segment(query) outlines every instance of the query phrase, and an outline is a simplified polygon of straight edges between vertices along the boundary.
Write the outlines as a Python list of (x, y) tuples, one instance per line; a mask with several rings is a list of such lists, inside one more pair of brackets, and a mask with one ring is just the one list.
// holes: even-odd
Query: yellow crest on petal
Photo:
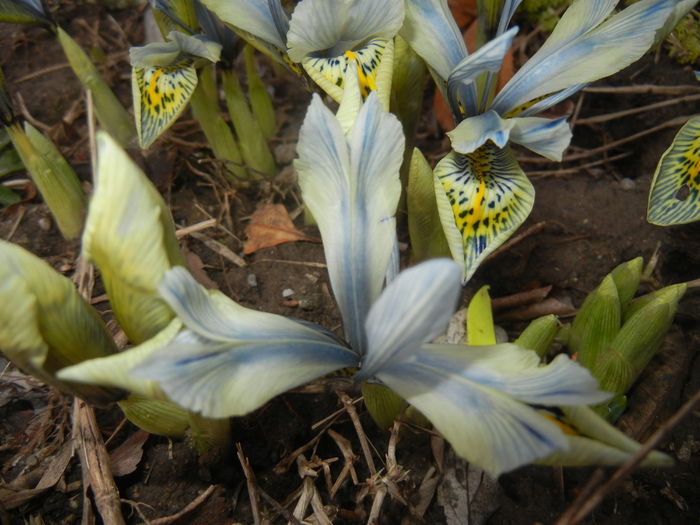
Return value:
[(469, 279), (481, 262), (511, 235), (530, 213), (534, 202), (534, 188), (523, 172), (509, 149), (502, 149), (489, 142), (467, 156), (452, 151), (435, 167), (436, 186), (443, 191), (450, 205), (451, 217), (447, 218), (441, 213), (441, 221), (451, 220), (461, 236), (463, 255), (456, 259), (464, 265), (464, 280)]
[(689, 223), (700, 219), (700, 114), (689, 120), (681, 129), (675, 138), (671, 146), (663, 155), (658, 165), (652, 182), (649, 200), (647, 219), (650, 223), (664, 226)]
[(342, 55), (332, 58), (320, 58), (310, 57), (303, 60), (302, 65), (312, 80), (338, 102), (342, 99), (346, 73), (351, 60), (356, 61), (361, 93), (365, 99), (370, 92), (377, 89), (377, 78), (381, 62), (389, 43), (387, 39), (375, 38), (361, 49), (354, 51), (347, 51)]
[(193, 93), (197, 85), (197, 74), (195, 69), (192, 65), (184, 67), (154, 67), (150, 66), (134, 67), (132, 71), (132, 88), (134, 92), (135, 114), (140, 145), (143, 149), (149, 147), (180, 115)]

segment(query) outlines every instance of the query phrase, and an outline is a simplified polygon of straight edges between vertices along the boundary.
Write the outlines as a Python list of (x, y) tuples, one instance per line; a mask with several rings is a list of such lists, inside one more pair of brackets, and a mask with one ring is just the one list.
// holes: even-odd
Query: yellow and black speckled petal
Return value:
[[(446, 220), (441, 212), (441, 218), (448, 234), (448, 228), (459, 233), (462, 244), (461, 264), (464, 268), (463, 281), (468, 280), (483, 260), (509, 237), (525, 220), (531, 211), (534, 201), (534, 188), (518, 164), (509, 148), (502, 149), (489, 142), (470, 154), (465, 155), (452, 151), (435, 167), (436, 187), (443, 190), (451, 209), (451, 223), (445, 225)], [(451, 248), (454, 257), (458, 259), (455, 249)]]
[(343, 94), (344, 81), (350, 59), (356, 60), (361, 93), (364, 99), (368, 96), (370, 92), (377, 89), (377, 76), (380, 64), (388, 44), (387, 39), (372, 39), (364, 48), (354, 51), (347, 51), (342, 55), (332, 58), (321, 58), (309, 57), (302, 60), (302, 65), (311, 79), (335, 100), (339, 102), (342, 98)]
[(132, 86), (134, 101), (134, 109), (139, 141), (141, 148), (147, 148), (176, 120), (187, 104), (197, 85), (197, 74), (195, 68), (191, 66), (172, 68), (148, 67), (132, 67)]
[(669, 149), (664, 153), (657, 167), (652, 183), (649, 198), (647, 218), (650, 223), (663, 226), (689, 223), (700, 219), (700, 114), (689, 120), (680, 130)]

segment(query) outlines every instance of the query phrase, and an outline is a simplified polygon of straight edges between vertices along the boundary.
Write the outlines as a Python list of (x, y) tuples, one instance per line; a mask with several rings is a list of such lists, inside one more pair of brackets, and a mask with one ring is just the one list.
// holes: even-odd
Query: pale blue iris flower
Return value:
[(378, 91), (383, 105), (388, 110), (393, 64), (393, 39), (402, 26), (404, 15), (404, 0), (300, 0), (290, 17), (280, 4), (280, 0), (202, 0), (205, 5), (260, 50), (298, 72), (300, 65), (311, 79), (339, 103), (342, 98), (346, 73), (351, 60), (355, 60), (355, 67), (360, 77), (361, 90), (365, 97), (372, 91)]
[(512, 141), (552, 160), (560, 160), (571, 139), (571, 133), (565, 117), (553, 119), (534, 116), (570, 96), (591, 82), (617, 72), (642, 56), (654, 42), (657, 35), (673, 12), (677, 0), (642, 0), (616, 14), (612, 14), (618, 0), (574, 0), (546, 42), (494, 97), (492, 86), (517, 29), (505, 30), (520, 0), (505, 0), (495, 38), (470, 56), (444, 0), (406, 0), (406, 22), (400, 33), (429, 66), (436, 82), (449, 104), (458, 126), (449, 133), (453, 149), (435, 168), (435, 188), (441, 218), (453, 258), (463, 266), (463, 281), (468, 280), (481, 262), (514, 232), (530, 213), (534, 200), (534, 188), (518, 164), (508, 146)]
[(218, 292), (204, 290), (182, 267), (169, 270), (160, 286), (161, 295), (186, 327), (162, 347), (154, 350), (133, 369), (131, 376), (156, 382), (169, 399), (211, 418), (246, 414), (280, 393), (344, 367), (358, 368), (354, 380), (383, 384), (417, 407), (453, 445), (459, 454), (495, 475), (549, 455), (568, 452), (570, 442), (558, 426), (525, 403), (560, 406), (596, 404), (608, 398), (587, 370), (563, 355), (543, 367), (535, 353), (509, 344), (486, 347), (430, 344), (431, 340), (443, 333), (459, 298), (461, 270), (455, 262), (445, 259), (431, 260), (397, 274), (395, 213), (401, 190), (399, 174), (405, 142), (399, 121), (384, 110), (373, 92), (363, 104), (357, 79), (350, 76), (339, 112), (335, 116), (315, 95), (300, 132), (296, 165), (305, 203), (315, 217), (322, 235), (331, 284), (343, 318), (346, 340), (340, 340), (319, 326), (245, 308)]

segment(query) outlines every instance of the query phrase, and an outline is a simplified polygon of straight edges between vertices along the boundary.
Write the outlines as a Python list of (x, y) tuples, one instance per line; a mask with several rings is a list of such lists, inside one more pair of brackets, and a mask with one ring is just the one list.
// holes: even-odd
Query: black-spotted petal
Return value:
[(140, 146), (144, 149), (149, 147), (153, 142), (175, 122), (185, 108), (197, 85), (197, 72), (193, 66), (174, 68), (148, 67), (134, 67), (132, 71), (132, 85), (134, 101), (134, 109)]
[(687, 223), (700, 219), (700, 115), (692, 118), (682, 127), (669, 148), (663, 155), (658, 165), (652, 182), (649, 200), (647, 219), (651, 223), (664, 226)]
[(393, 41), (380, 38), (374, 38), (361, 48), (353, 51), (346, 51), (341, 55), (331, 58), (325, 58), (307, 57), (302, 60), (302, 65), (310, 78), (339, 103), (342, 99), (344, 90), (345, 80), (349, 67), (353, 68), (351, 61), (355, 59), (355, 67), (360, 85), (360, 90), (365, 99), (371, 91), (379, 90), (388, 95), (391, 81), (391, 69), (393, 62)]
[(509, 148), (502, 149), (488, 142), (472, 153), (465, 155), (452, 151), (438, 163), (434, 171), (438, 208), (453, 258), (463, 266), (463, 281), (469, 279), (483, 260), (509, 237), (525, 220), (531, 211), (534, 201), (534, 188), (518, 164)]

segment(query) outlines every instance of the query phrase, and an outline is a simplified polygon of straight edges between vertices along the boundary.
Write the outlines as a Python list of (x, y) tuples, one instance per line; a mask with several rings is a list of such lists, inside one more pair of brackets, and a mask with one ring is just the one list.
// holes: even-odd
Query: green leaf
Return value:
[(7, 206), (18, 202), (21, 200), (20, 196), (4, 185), (0, 184), (0, 206)]
[(408, 180), (407, 195), (408, 223), (413, 258), (414, 262), (419, 262), (427, 259), (449, 255), (449, 249), (438, 212), (433, 181), (433, 172), (424, 156), (419, 149), (414, 148), (410, 163)]
[(572, 354), (577, 354), (577, 360), (583, 365), (592, 369), (603, 352), (613, 340), (620, 329), (621, 323), (621, 310), (619, 296), (612, 276), (608, 275), (594, 291), (587, 296), (572, 325), (569, 341), (569, 349)]
[(523, 348), (535, 351), (541, 358), (545, 357), (559, 329), (559, 324), (555, 315), (547, 315), (536, 319), (532, 321), (514, 342), (514, 343)]
[(496, 345), (496, 338), (488, 286), (482, 286), (470, 301), (467, 311), (467, 344), (474, 346)]
[(248, 177), (248, 173), (243, 164), (242, 154), (229, 126), (222, 118), (220, 114), (216, 83), (213, 68), (209, 66), (202, 69), (199, 76), (199, 83), (192, 97), (190, 102), (193, 115), (200, 125), (217, 159), (226, 161), (225, 170), (232, 178), (244, 180)]
[(231, 70), (221, 72), (225, 98), (232, 123), (238, 137), (241, 154), (246, 165), (254, 171), (253, 175), (257, 177), (264, 175), (271, 176), (276, 173), (276, 165), (265, 136), (248, 103), (235, 71)]
[(248, 86), (248, 94), (253, 114), (266, 138), (271, 138), (275, 133), (277, 127), (275, 110), (266, 86), (258, 74), (255, 66), (253, 50), (253, 46), (247, 45), (245, 49), (246, 74)]
[(101, 125), (106, 130), (125, 148), (136, 139), (136, 131), (132, 119), (116, 97), (107, 83), (82, 49), (62, 28), (58, 27), (57, 32), (58, 39), (72, 69), (85, 89), (92, 91), (93, 103), (96, 117)]
[(394, 421), (399, 415), (402, 409), (405, 405), (405, 401), (391, 390), (385, 386), (367, 383), (363, 383), (361, 388), (364, 399), (364, 403), (369, 413), (380, 428), (386, 429), (390, 428)]
[(65, 238), (70, 239), (77, 237), (81, 232), (85, 213), (86, 199), (79, 181), (76, 175), (52, 142), (27, 122), (23, 130), (19, 124), (10, 125), (7, 130), (18, 154), (26, 167), (29, 174), (52, 213), (61, 232)]
[(640, 256), (636, 258), (619, 265), (610, 273), (617, 288), (620, 304), (623, 312), (628, 304), (636, 294), (642, 274), (643, 260)]

